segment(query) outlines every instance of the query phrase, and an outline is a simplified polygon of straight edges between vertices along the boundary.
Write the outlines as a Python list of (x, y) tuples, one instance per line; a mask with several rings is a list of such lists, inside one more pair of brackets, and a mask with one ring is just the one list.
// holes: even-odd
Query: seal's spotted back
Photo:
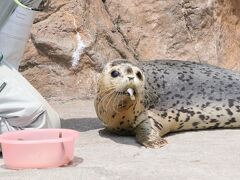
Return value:
[(176, 130), (187, 129), (200, 129), (222, 127), (238, 127), (240, 122), (235, 119), (240, 119), (240, 75), (234, 72), (213, 66), (200, 64), (193, 62), (171, 61), (152, 61), (154, 62), (142, 63), (141, 66), (147, 79), (148, 94), (152, 94), (153, 99), (146, 99), (146, 103), (145, 106), (158, 111), (161, 118), (167, 121), (174, 121)]

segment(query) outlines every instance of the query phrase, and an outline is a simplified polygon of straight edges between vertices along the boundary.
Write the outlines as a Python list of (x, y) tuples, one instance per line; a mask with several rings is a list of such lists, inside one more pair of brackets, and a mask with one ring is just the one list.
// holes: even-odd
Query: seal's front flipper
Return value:
[(166, 145), (167, 143), (168, 142), (164, 139), (160, 137), (156, 138), (158, 139), (155, 139), (152, 141), (149, 140), (142, 143), (142, 145), (143, 145), (148, 148), (160, 148)]
[[(155, 124), (153, 119), (147, 117), (146, 119), (142, 119), (140, 123), (135, 127), (136, 138), (138, 142), (148, 148), (158, 148), (162, 147), (167, 144), (167, 141), (165, 139), (161, 138), (159, 129), (157, 128), (156, 124)], [(140, 117), (139, 117), (140, 119), (142, 118)]]

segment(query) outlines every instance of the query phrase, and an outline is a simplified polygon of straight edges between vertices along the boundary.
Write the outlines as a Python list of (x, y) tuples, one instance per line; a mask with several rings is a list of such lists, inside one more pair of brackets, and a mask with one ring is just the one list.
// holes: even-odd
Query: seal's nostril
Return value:
[(128, 77), (129, 80), (133, 80), (135, 78), (133, 77)]

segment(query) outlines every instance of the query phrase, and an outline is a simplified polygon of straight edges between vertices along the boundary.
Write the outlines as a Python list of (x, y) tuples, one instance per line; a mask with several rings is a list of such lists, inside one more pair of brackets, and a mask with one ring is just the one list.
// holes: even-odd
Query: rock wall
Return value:
[(203, 63), (207, 63), (235, 70), (240, 70), (240, 0), (142, 0), (121, 1), (115, 0), (50, 0), (46, 5), (44, 12), (39, 13), (36, 18), (33, 26), (31, 36), (20, 69), (26, 78), (48, 99), (60, 99), (65, 100), (77, 98), (92, 98), (95, 91), (96, 79), (100, 68), (105, 62), (118, 58), (126, 58), (132, 61), (159, 59), (175, 59), (195, 61)]

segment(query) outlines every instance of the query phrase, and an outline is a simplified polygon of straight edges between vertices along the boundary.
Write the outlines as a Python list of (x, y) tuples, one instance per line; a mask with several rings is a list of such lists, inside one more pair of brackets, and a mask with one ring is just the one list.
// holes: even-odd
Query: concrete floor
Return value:
[(229, 180), (239, 180), (240, 174), (240, 130), (216, 130), (178, 133), (167, 136), (168, 145), (160, 149), (147, 149), (137, 144), (133, 137), (122, 137), (113, 135), (106, 132), (97, 118), (93, 106), (93, 101), (70, 101), (66, 103), (52, 102), (53, 107), (57, 110), (63, 119), (62, 124), (63, 128), (71, 128), (80, 131), (80, 137), (76, 143), (75, 156), (74, 161), (70, 166), (51, 169), (44, 169), (20, 170), (18, 171), (5, 169), (3, 160), (0, 158), (0, 179), (3, 180), (51, 180), (55, 179), (62, 180), (69, 179), (67, 180), (110, 179), (126, 179), (139, 180), (150, 179), (173, 180)]

